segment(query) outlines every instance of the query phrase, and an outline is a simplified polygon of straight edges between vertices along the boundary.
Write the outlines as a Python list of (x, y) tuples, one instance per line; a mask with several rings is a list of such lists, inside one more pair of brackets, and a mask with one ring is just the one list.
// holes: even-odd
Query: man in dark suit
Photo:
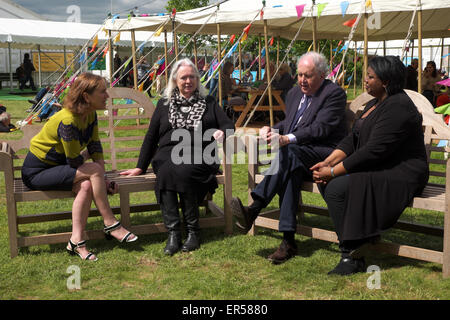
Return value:
[(324, 56), (315, 52), (309, 52), (300, 57), (297, 65), (298, 85), (289, 91), (286, 98), (286, 118), (272, 128), (265, 126), (260, 131), (260, 136), (270, 144), (278, 141), (280, 148), (276, 158), (264, 179), (251, 193), (254, 202), (248, 207), (244, 207), (239, 198), (232, 198), (231, 205), (234, 214), (238, 217), (244, 217), (243, 227), (247, 233), (252, 226), (260, 211), (268, 205), (276, 194), (278, 194), (280, 207), (279, 231), (283, 233), (283, 240), (279, 248), (267, 258), (276, 264), (281, 263), (296, 255), (297, 251), (295, 236), (297, 225), (296, 217), (298, 210), (301, 184), (305, 180), (312, 180), (312, 174), (309, 168), (329, 155), (338, 143), (347, 134), (345, 118), (346, 95), (343, 89), (329, 80), (325, 79), (328, 71), (328, 63)]

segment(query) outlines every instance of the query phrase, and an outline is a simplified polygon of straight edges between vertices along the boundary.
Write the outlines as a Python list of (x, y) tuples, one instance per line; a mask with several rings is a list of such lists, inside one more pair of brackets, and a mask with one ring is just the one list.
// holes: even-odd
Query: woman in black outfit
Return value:
[(345, 275), (365, 271), (364, 258), (359, 256), (363, 245), (378, 240), (380, 233), (394, 225), (403, 211), (415, 196), (421, 193), (428, 179), (429, 172), (422, 128), (422, 117), (413, 103), (404, 91), (405, 67), (398, 58), (391, 56), (373, 58), (369, 63), (365, 84), (368, 93), (375, 97), (366, 106), (360, 118), (356, 120), (352, 131), (325, 160), (312, 167), (314, 180), (321, 184), (323, 196), (326, 202), (336, 230), (342, 255), (339, 263), (329, 274)]
[[(178, 251), (191, 251), (199, 248), (199, 205), (208, 192), (213, 193), (218, 186), (215, 176), (219, 169), (219, 162), (216, 153), (216, 140), (222, 140), (227, 129), (234, 129), (234, 125), (219, 106), (214, 98), (206, 95), (206, 90), (200, 86), (199, 72), (193, 63), (188, 59), (183, 59), (174, 64), (171, 73), (168, 86), (153, 115), (141, 149), (137, 167), (120, 173), (124, 175), (137, 175), (145, 173), (151, 161), (157, 179), (155, 191), (161, 207), (164, 223), (169, 232), (168, 242), (164, 250), (165, 254), (172, 255)], [(181, 247), (181, 237), (180, 218), (178, 210), (178, 193), (180, 197), (180, 203), (187, 229), (187, 239)]]

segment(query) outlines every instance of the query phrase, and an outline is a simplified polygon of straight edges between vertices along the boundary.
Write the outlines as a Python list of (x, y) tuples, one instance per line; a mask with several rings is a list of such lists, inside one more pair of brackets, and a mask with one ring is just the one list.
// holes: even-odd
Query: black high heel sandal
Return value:
[[(93, 261), (97, 261), (98, 259), (96, 256), (95, 259), (91, 259), (89, 258), (95, 255), (89, 251), (85, 258), (79, 253), (77, 249), (82, 247), (86, 247), (86, 240), (81, 241), (76, 244), (75, 244), (69, 239), (68, 245), (69, 245), (66, 249), (70, 255), (77, 255), (83, 260)], [(69, 247), (70, 245), (70, 249)]]
[[(104, 229), (105, 237), (107, 240), (110, 240), (114, 238), (116, 238), (111, 235), (111, 232), (120, 228), (122, 226), (121, 225), (120, 221), (117, 221), (116, 223), (110, 226), (108, 226), (104, 225)], [(119, 242), (133, 242), (137, 240), (139, 238), (131, 232), (129, 232), (120, 240), (118, 239)], [(134, 235), (134, 238), (130, 239), (128, 238), (133, 235)]]

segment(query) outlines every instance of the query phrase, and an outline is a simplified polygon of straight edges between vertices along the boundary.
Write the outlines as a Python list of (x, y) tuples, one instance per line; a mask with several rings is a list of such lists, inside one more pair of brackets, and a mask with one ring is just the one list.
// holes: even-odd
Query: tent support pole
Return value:
[[(222, 107), (223, 107), (222, 95), (222, 70), (219, 66), (218, 75), (218, 88), (219, 106)], [(217, 49), (217, 57), (218, 61), (221, 61), (222, 59), (221, 46), (221, 31), (220, 24), (217, 24), (217, 42), (218, 40)]]
[(280, 59), (280, 36), (278, 36), (277, 39), (277, 64), (276, 62), (277, 69), (279, 66), (280, 62), (279, 57)]
[(354, 42), (354, 61), (353, 80), (354, 84), (353, 85), (353, 95), (355, 99), (356, 97), (356, 88), (357, 74), (356, 70), (357, 60), (357, 44), (355, 40)]
[(42, 80), (41, 63), (41, 49), (40, 45), (36, 46), (38, 47), (38, 68), (39, 70), (38, 75), (39, 83), (39, 87), (42, 87)]
[(242, 83), (242, 60), (241, 45), (240, 40), (238, 44), (239, 58), (239, 78)]
[(265, 53), (266, 51), (265, 58), (266, 56), (265, 61), (266, 61), (265, 66), (265, 71), (267, 75), (268, 92), (269, 100), (269, 106), (270, 122), (270, 126), (273, 127), (274, 123), (273, 111), (272, 90), (272, 89), (271, 85), (269, 85), (271, 81), (271, 76), (269, 52), (268, 39), (267, 20), (264, 20), (264, 28), (265, 48)]
[(175, 58), (177, 62), (178, 60), (178, 45), (177, 34), (175, 28), (176, 30), (176, 23), (174, 19), (173, 21), (173, 39), (175, 51)]
[(11, 42), (8, 42), (8, 54), (9, 64), (10, 82), (10, 93), (14, 92), (13, 91), (13, 81), (12, 64), (12, 59), (11, 46)]
[(133, 70), (134, 89), (137, 90), (138, 79), (137, 78), (137, 70), (136, 51), (135, 32), (135, 30), (131, 30), (132, 52)]
[(421, 93), (422, 91), (422, 41), (422, 10), (418, 10), (417, 15), (418, 23), (417, 21), (418, 29), (418, 57), (419, 55), (418, 62), (418, 92)]
[(198, 64), (197, 51), (197, 45), (195, 37), (193, 40), (193, 44), (194, 58), (194, 63), (197, 68), (198, 68)]
[(440, 69), (443, 69), (443, 63), (444, 47), (444, 38), (441, 38), (442, 43), (441, 44), (441, 54), (440, 65)]
[(261, 34), (259, 34), (258, 37), (258, 55), (259, 53), (258, 60), (258, 80), (261, 81), (262, 79), (261, 75), (262, 71), (261, 66)]
[(313, 40), (313, 51), (317, 52), (317, 43), (316, 45), (317, 39), (317, 18), (315, 16), (312, 18), (313, 30), (313, 34), (312, 32)]
[(168, 84), (168, 78), (167, 67), (169, 63), (168, 62), (168, 53), (167, 36), (167, 32), (168, 31), (164, 30), (164, 49), (165, 63), (165, 67), (164, 72), (166, 87)]
[(108, 30), (108, 40), (109, 58), (109, 73), (110, 85), (112, 88), (113, 79), (113, 75), (115, 71), (114, 68), (113, 59), (113, 53), (111, 35), (111, 30)]
[[(362, 81), (364, 84), (364, 79), (365, 79), (367, 75), (368, 59), (368, 15), (366, 12), (364, 15), (364, 61), (363, 74)], [(364, 91), (365, 92), (366, 91), (365, 87), (363, 85)]]

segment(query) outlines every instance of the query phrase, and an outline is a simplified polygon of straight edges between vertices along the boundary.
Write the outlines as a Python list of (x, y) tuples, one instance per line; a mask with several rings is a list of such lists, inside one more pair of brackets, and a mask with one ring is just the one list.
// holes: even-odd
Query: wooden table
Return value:
[[(236, 91), (234, 92), (247, 93), (251, 96), (246, 105), (239, 105), (233, 106), (233, 110), (237, 112), (241, 112), (239, 117), (235, 124), (236, 127), (240, 127), (244, 121), (248, 113), (253, 110), (263, 94), (265, 90), (247, 88), (243, 87), (240, 87), (234, 90)], [(272, 97), (274, 98), (273, 102), (278, 102), (278, 105), (273, 105), (272, 108), (273, 111), (285, 111), (285, 104), (281, 96), (282, 90), (272, 90)], [(266, 96), (268, 98), (268, 90), (266, 92), (261, 100), (261, 104), (257, 107), (257, 111), (270, 111), (270, 105), (263, 105)]]

